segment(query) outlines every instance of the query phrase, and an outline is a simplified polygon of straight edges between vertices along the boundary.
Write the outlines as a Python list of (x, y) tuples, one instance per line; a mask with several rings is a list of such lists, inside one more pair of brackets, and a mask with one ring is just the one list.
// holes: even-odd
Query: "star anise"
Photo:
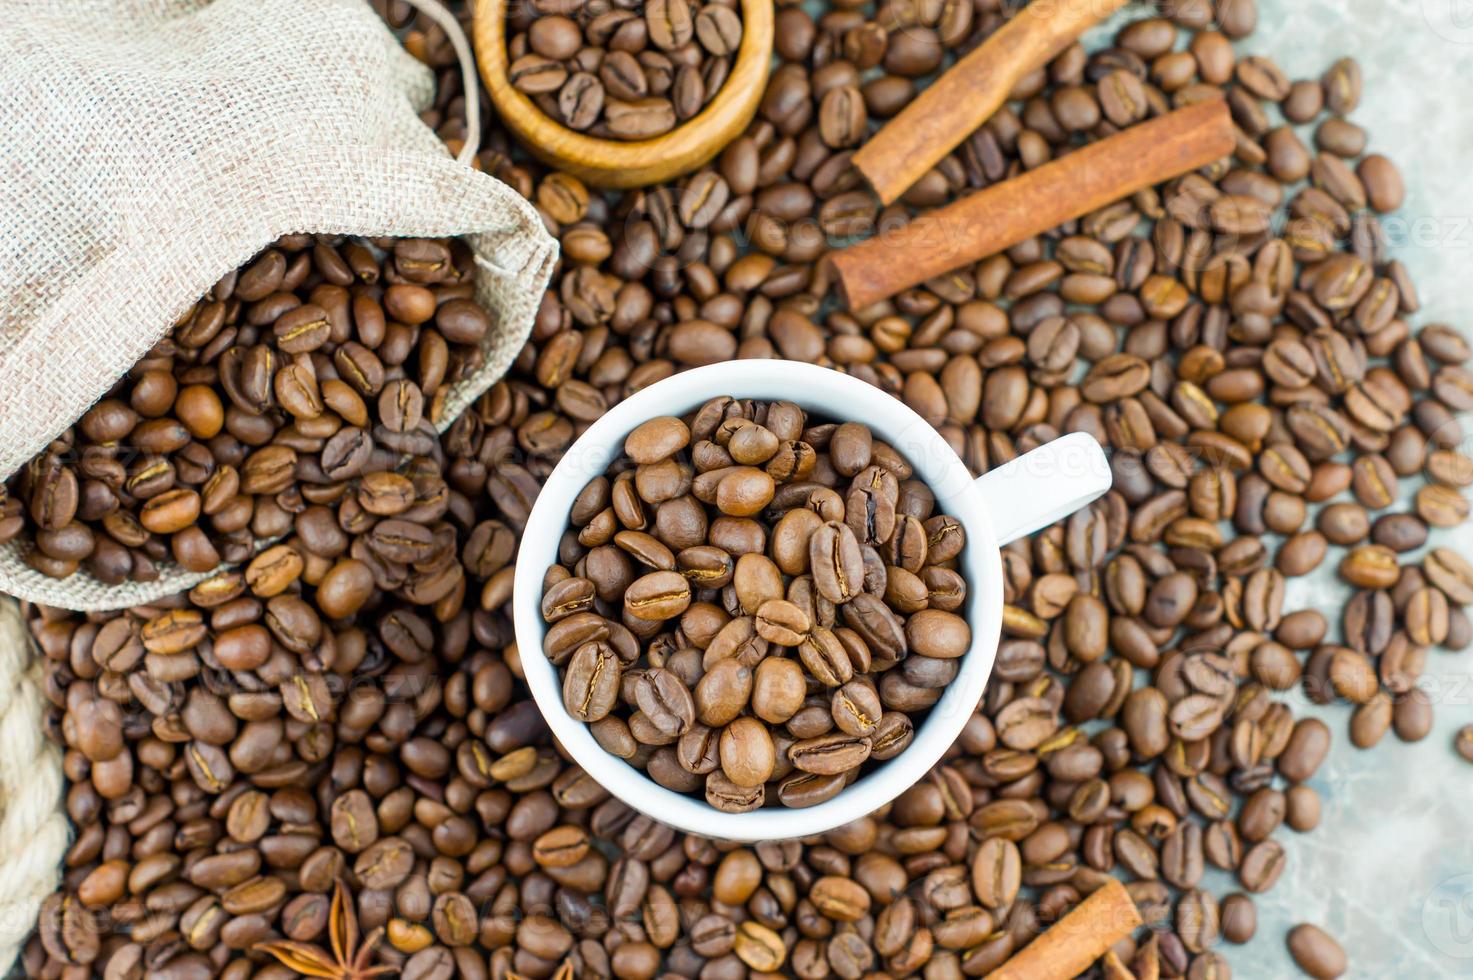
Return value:
[(331, 903), (328, 923), (331, 953), (314, 944), (288, 940), (257, 943), (253, 948), (270, 954), (287, 967), (300, 974), (325, 980), (362, 980), (398, 971), (396, 966), (389, 965), (370, 966), (374, 952), (382, 939), (382, 929), (375, 929), (360, 946), (360, 932), (354, 904), (342, 879), (338, 879)]

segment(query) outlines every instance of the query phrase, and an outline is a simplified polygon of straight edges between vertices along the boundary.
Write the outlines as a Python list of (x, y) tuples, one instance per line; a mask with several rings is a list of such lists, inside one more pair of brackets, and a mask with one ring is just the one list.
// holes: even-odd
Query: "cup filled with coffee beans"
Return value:
[(1003, 607), (1000, 547), (1088, 505), (1110, 488), (1109, 468), (1099, 444), (1085, 433), (1064, 436), (974, 480), (935, 429), (899, 400), (856, 378), (807, 363), (737, 361), (702, 367), (662, 381), (626, 399), (589, 427), (550, 475), (528, 520), (515, 573), (514, 618), (524, 674), (548, 725), (572, 758), (623, 802), (680, 829), (731, 840), (781, 839), (821, 833), (871, 812), (903, 792), (941, 758), (981, 699), (998, 644)]

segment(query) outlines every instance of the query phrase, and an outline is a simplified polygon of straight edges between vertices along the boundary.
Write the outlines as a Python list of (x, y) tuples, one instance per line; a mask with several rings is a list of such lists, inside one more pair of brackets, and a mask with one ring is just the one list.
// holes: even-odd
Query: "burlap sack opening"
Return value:
[[(556, 246), (531, 206), (507, 186), (450, 158), (440, 142), (417, 116), (433, 99), (433, 74), (408, 54), (363, 0), (72, 0), (14, 0), (0, 29), (0, 325), (0, 478), (7, 478), (85, 412), (221, 277), (285, 233), (314, 233), (396, 237), (464, 236), (477, 257), (479, 299), (496, 317), (483, 368), (451, 392), (445, 426), (504, 373), (524, 343), (556, 259)], [(24, 564), (24, 544), (0, 548), (0, 590), (47, 604), (85, 610), (123, 608), (179, 592), (205, 577), (166, 567), (158, 582), (107, 586), (81, 571), (63, 581), (50, 578)]]

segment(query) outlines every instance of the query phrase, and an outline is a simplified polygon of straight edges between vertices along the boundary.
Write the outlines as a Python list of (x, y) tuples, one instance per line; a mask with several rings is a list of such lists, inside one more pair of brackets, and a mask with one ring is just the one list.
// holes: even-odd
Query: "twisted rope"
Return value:
[(35, 925), (41, 902), (57, 888), (61, 875), (61, 862), (71, 836), (62, 804), (64, 788), (61, 749), (45, 735), (46, 699), (42, 690), (42, 662), (34, 656), (30, 638), (15, 602), (7, 597), (0, 600), (0, 975), (7, 973)]

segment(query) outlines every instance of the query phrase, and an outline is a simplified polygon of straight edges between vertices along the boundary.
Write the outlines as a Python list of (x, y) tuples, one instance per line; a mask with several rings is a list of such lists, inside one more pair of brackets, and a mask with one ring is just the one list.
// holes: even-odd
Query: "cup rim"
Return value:
[[(726, 361), (673, 375), (623, 400), (594, 422), (566, 453), (542, 487), (521, 537), (512, 598), (515, 632), (525, 678), (546, 723), (569, 757), (609, 792), (633, 808), (677, 829), (718, 839), (749, 841), (795, 838), (822, 833), (873, 812), (913, 785), (941, 759), (977, 708), (992, 668), (1000, 638), (1003, 600), (1001, 555), (993, 525), (971, 475), (937, 430), (902, 401), (857, 378), (808, 363), (774, 361)], [(912, 742), (902, 753), (852, 782), (829, 800), (807, 808), (765, 807), (742, 813), (720, 811), (701, 798), (672, 791), (600, 746), (584, 723), (573, 718), (563, 706), (559, 673), (541, 651), (547, 627), (539, 613), (544, 572), (557, 561), (557, 551), (575, 496), (621, 452), (625, 436), (644, 420), (662, 415), (683, 415), (713, 397), (729, 394), (739, 398), (788, 399), (817, 414), (863, 421), (904, 456), (937, 497), (937, 511), (956, 518), (967, 531), (960, 568), (968, 583), (965, 616), (973, 633), (971, 646), (961, 659), (959, 674), (917, 728)], [(851, 406), (844, 412), (813, 405), (825, 400)]]

